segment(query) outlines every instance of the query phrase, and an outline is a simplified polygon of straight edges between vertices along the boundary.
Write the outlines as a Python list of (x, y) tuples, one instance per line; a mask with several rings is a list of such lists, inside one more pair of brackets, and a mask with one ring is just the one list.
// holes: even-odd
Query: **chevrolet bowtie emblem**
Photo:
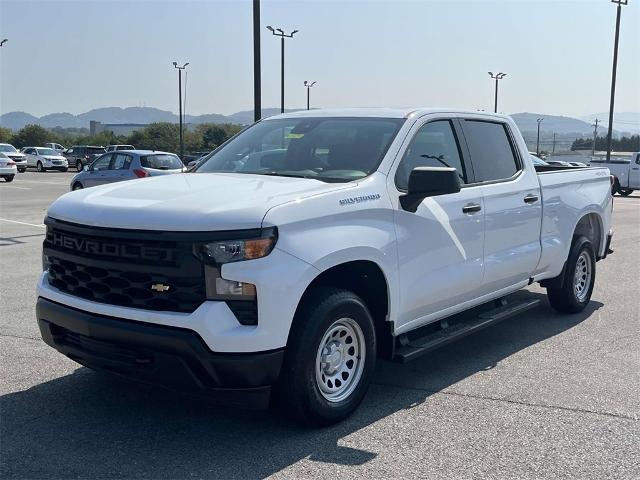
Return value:
[(158, 292), (165, 292), (169, 290), (171, 286), (160, 283), (156, 283), (151, 286), (151, 289)]

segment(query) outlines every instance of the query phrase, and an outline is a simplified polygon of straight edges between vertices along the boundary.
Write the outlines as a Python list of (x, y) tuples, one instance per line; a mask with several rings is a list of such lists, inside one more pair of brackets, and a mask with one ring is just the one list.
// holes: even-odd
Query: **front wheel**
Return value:
[(590, 301), (595, 282), (596, 270), (596, 261), (595, 252), (592, 243), (584, 236), (574, 237), (565, 268), (562, 288), (547, 288), (548, 299), (553, 308), (562, 313), (577, 313), (583, 310)]
[(375, 367), (376, 357), (376, 340), (373, 320), (365, 303), (351, 291), (329, 288), (318, 288), (309, 294), (296, 315), (291, 331), (276, 395), (278, 403), (303, 422), (317, 426), (325, 426), (341, 421), (350, 415), (360, 404), (370, 384)]
[(618, 188), (618, 192), (620, 196), (626, 197), (632, 194), (634, 190), (633, 189), (625, 188)]
[(83, 185), (79, 182), (77, 182), (73, 185), (72, 190), (75, 191), (81, 189), (83, 189)]
[(38, 172), (44, 172), (45, 170), (44, 166), (43, 166), (42, 162), (38, 161), (37, 164), (36, 168)]
[(79, 173), (80, 172), (83, 170), (83, 165), (82, 161), (78, 160), (76, 162), (76, 169)]

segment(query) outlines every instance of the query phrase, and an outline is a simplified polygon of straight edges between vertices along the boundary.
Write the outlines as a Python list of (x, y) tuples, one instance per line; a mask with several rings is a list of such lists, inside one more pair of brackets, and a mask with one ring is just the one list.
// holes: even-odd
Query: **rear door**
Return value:
[[(472, 186), (473, 176), (464, 147), (458, 122), (454, 119), (430, 116), (417, 122), (411, 130), (399, 155), (399, 163), (389, 176), (388, 190), (396, 208), (394, 212), (399, 266), (400, 298), (399, 318), (395, 320), (399, 331), (405, 331), (429, 322), (475, 298), (482, 283), (483, 267), (484, 213), (482, 207), (482, 186)], [(406, 192), (410, 173), (414, 168), (425, 166), (434, 167), (446, 165), (456, 168), (463, 186), (460, 192), (423, 199), (416, 212), (405, 211), (399, 204), (399, 197)]]
[(132, 161), (131, 155), (120, 153), (113, 153), (106, 179), (107, 182), (116, 182), (130, 179), (134, 177), (130, 169)]
[(484, 238), (484, 278), (482, 288), (482, 294), (490, 294), (527, 282), (538, 264), (541, 252), (540, 238), (542, 211), (539, 182), (531, 164), (521, 154), (510, 125), (499, 120), (467, 118), (461, 122), (468, 147), (477, 185), (481, 186), (484, 200), (485, 233)]

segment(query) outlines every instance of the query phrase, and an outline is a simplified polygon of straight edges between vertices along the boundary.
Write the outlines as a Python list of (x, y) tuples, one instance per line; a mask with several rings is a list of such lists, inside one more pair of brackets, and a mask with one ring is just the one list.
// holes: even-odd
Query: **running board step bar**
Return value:
[(471, 319), (449, 325), (447, 319), (440, 321), (442, 328), (435, 332), (420, 338), (409, 340), (405, 334), (398, 337), (398, 343), (395, 351), (394, 360), (403, 363), (407, 362), (461, 338), (495, 324), (507, 318), (517, 315), (535, 307), (540, 304), (540, 299), (529, 299), (510, 303), (503, 303), (492, 310), (486, 311)]

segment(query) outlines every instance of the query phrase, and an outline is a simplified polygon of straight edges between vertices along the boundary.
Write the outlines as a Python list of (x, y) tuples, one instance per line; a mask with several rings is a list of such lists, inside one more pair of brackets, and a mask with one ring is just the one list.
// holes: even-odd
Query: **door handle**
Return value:
[(480, 204), (470, 203), (464, 206), (463, 205), (462, 212), (465, 214), (473, 214), (479, 212), (482, 208)]
[(632, 168), (632, 170), (639, 170), (640, 168), (636, 167)]
[(524, 202), (528, 204), (536, 203), (539, 199), (540, 198), (536, 195), (530, 194), (524, 197)]

